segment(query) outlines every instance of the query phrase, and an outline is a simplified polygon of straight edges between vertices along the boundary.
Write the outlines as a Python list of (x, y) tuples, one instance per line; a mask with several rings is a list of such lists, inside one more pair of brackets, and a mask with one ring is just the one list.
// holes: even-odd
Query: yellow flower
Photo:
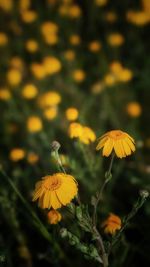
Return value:
[(81, 124), (74, 122), (70, 124), (68, 132), (69, 132), (70, 139), (71, 138), (77, 138), (81, 136), (83, 131), (83, 128)]
[(84, 126), (81, 125), (81, 124), (73, 122), (74, 123), (71, 123), (69, 127), (69, 132), (68, 130), (70, 138), (79, 138), (79, 140), (83, 143), (88, 145), (89, 144), (91, 143), (89, 142), (94, 142), (96, 138), (95, 134), (91, 128)]
[(98, 94), (102, 92), (105, 88), (104, 83), (100, 81), (98, 82), (96, 82), (96, 83), (92, 85), (91, 90), (93, 94)]
[(132, 117), (137, 117), (141, 115), (142, 110), (141, 105), (137, 102), (131, 102), (127, 104), (126, 109), (127, 113)]
[(50, 210), (52, 211), (49, 211), (47, 215), (48, 221), (50, 224), (57, 224), (60, 220), (61, 222), (62, 217), (60, 213), (59, 212), (55, 210)]
[(108, 43), (112, 46), (121, 46), (124, 42), (124, 37), (119, 33), (113, 33), (109, 35), (108, 38)]
[(70, 49), (71, 50), (68, 50), (64, 52), (64, 57), (67, 59), (65, 60), (72, 61), (75, 59), (75, 52), (74, 51)]
[(81, 11), (81, 10), (79, 6), (74, 4), (75, 5), (71, 5), (69, 8), (68, 13), (69, 17), (73, 18), (77, 18), (80, 17), (82, 12)]
[(79, 69), (75, 70), (72, 74), (72, 76), (75, 81), (80, 83), (80, 82), (84, 81), (86, 76), (85, 72), (81, 69)]
[(127, 16), (127, 20), (132, 23), (138, 26), (143, 26), (150, 22), (150, 17), (148, 13), (141, 11), (128, 11)]
[(43, 65), (38, 63), (32, 63), (30, 67), (31, 71), (36, 78), (40, 80), (46, 77), (46, 73), (45, 69)]
[(28, 118), (27, 123), (27, 127), (28, 131), (32, 133), (41, 131), (43, 127), (42, 122), (40, 118), (36, 116), (32, 116)]
[(19, 0), (19, 7), (21, 11), (24, 11), (29, 9), (31, 4), (30, 0)]
[(33, 40), (34, 39), (29, 39), (26, 43), (25, 45), (27, 50), (28, 51), (32, 53), (34, 53), (38, 51), (39, 47), (37, 41)]
[(37, 18), (37, 13), (35, 11), (29, 10), (24, 10), (26, 11), (22, 11), (21, 16), (22, 16), (22, 20), (26, 23), (30, 23), (34, 22)]
[(57, 106), (53, 106), (46, 108), (44, 111), (44, 117), (48, 120), (54, 120), (52, 119), (56, 118), (57, 114), (58, 111)]
[(66, 117), (69, 121), (73, 121), (77, 119), (78, 117), (79, 112), (78, 111), (76, 108), (70, 107), (72, 108), (68, 108), (66, 111)]
[(34, 84), (26, 84), (23, 88), (22, 92), (22, 96), (27, 99), (32, 99), (36, 97), (38, 93), (38, 90)]
[(104, 84), (106, 84), (108, 86), (113, 86), (116, 82), (117, 80), (114, 74), (110, 73), (109, 73), (105, 75), (104, 78)]
[(23, 60), (19, 57), (15, 56), (16, 57), (11, 58), (10, 62), (10, 66), (15, 69), (22, 70), (23, 70), (24, 64)]
[(37, 182), (34, 193), (33, 194), (33, 201), (35, 201), (39, 198), (39, 206), (44, 209), (46, 208), (50, 209), (52, 207), (53, 209), (57, 209), (64, 205), (64, 206), (70, 203), (73, 198), (77, 195), (78, 190), (77, 183), (73, 176), (67, 174), (61, 173), (57, 173), (52, 175), (48, 175), (42, 178), (42, 181)]
[(25, 156), (25, 151), (23, 149), (19, 148), (15, 148), (11, 150), (9, 156), (12, 161), (16, 162), (23, 159)]
[(15, 86), (19, 85), (22, 79), (22, 75), (20, 71), (16, 69), (10, 69), (7, 74), (7, 79), (9, 83), (11, 86)]
[(45, 36), (53, 35), (58, 33), (58, 25), (56, 23), (49, 21), (48, 22), (44, 22), (41, 26), (41, 33)]
[(101, 150), (99, 149), (103, 148), (103, 152), (102, 155), (108, 157), (112, 152), (114, 148), (115, 154), (116, 152), (117, 157), (122, 158), (132, 154), (135, 150), (135, 143), (133, 138), (125, 132), (124, 132), (120, 130), (113, 130), (109, 132), (108, 132), (101, 137), (96, 148), (96, 150)]
[(8, 38), (6, 34), (2, 32), (0, 32), (0, 46), (5, 46), (8, 42)]
[(52, 75), (60, 71), (62, 67), (61, 63), (57, 58), (50, 56), (48, 56), (44, 58), (43, 63), (45, 70), (48, 75)]
[(116, 233), (116, 231), (121, 229), (122, 223), (120, 217), (119, 217), (116, 215), (111, 213), (107, 219), (103, 222), (102, 227), (104, 227), (104, 231), (106, 234), (110, 234), (112, 235)]
[(116, 22), (117, 18), (117, 14), (114, 12), (111, 11), (107, 12), (105, 16), (106, 20), (110, 23), (112, 23)]
[(142, 0), (142, 5), (145, 12), (150, 14), (150, 1), (148, 0)]
[(88, 145), (89, 144), (92, 142), (94, 142), (96, 140), (96, 136), (92, 129), (88, 127), (83, 127), (83, 129), (82, 134), (79, 138), (81, 142)]
[(116, 75), (119, 75), (123, 68), (122, 69), (122, 65), (119, 61), (115, 61), (111, 63), (109, 67), (110, 67), (111, 72)]
[(10, 91), (6, 88), (2, 88), (2, 90), (0, 87), (0, 100), (5, 100), (6, 101), (11, 99), (11, 95)]
[(47, 107), (54, 106), (58, 105), (61, 101), (61, 97), (60, 94), (56, 93), (58, 92), (52, 91), (48, 91), (50, 92), (47, 92), (43, 94), (39, 97), (38, 102), (41, 108), (45, 108)]
[(32, 165), (33, 165), (38, 162), (39, 158), (39, 157), (36, 153), (32, 152), (29, 152), (27, 156), (27, 161)]
[(13, 1), (11, 0), (4, 0), (6, 1), (0, 0), (0, 9), (1, 7), (4, 11), (8, 12), (12, 9), (13, 5)]
[(127, 82), (131, 80), (133, 76), (133, 75), (132, 71), (126, 68), (123, 68), (120, 72), (117, 77), (118, 81), (125, 82)]
[(51, 34), (44, 37), (44, 39), (46, 44), (50, 45), (54, 45), (58, 43), (59, 39), (57, 35), (55, 34)]
[(107, 4), (108, 0), (95, 0), (95, 4), (98, 6), (105, 6)]
[(88, 46), (90, 51), (94, 53), (96, 53), (100, 51), (102, 46), (100, 42), (98, 41), (93, 41), (88, 45), (90, 46)]
[(75, 45), (75, 46), (80, 44), (81, 42), (80, 36), (78, 35), (74, 35), (76, 34), (72, 35), (71, 35), (69, 40), (71, 45)]

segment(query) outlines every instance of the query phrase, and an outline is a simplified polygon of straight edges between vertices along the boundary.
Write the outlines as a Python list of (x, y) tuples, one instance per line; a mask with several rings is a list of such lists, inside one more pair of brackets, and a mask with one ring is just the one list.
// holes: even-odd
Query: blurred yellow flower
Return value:
[(46, 77), (46, 71), (43, 65), (38, 63), (32, 63), (30, 67), (32, 73), (36, 78), (40, 80)]
[(123, 68), (120, 72), (117, 78), (119, 82), (120, 81), (123, 82), (127, 82), (131, 80), (133, 76), (133, 75), (132, 71), (126, 68)]
[(134, 24), (138, 26), (143, 26), (149, 23), (150, 21), (150, 15), (148, 13), (141, 11), (130, 11), (130, 9), (127, 13), (127, 20), (133, 24)]
[(22, 75), (20, 71), (17, 69), (14, 68), (10, 69), (7, 73), (7, 79), (8, 83), (12, 86), (16, 86), (20, 84), (22, 80)]
[(48, 120), (52, 120), (56, 118), (58, 111), (57, 106), (50, 106), (52, 107), (47, 107), (44, 111), (44, 117)]
[(66, 118), (70, 121), (73, 121), (77, 119), (79, 114), (78, 110), (76, 108), (72, 107), (71, 107), (67, 109), (65, 113), (66, 114)]
[(61, 102), (61, 98), (60, 94), (54, 91), (49, 91), (43, 94), (39, 97), (38, 102), (40, 106), (40, 107), (44, 108), (52, 106), (56, 106), (57, 105)]
[(114, 61), (110, 64), (109, 68), (110, 67), (111, 72), (113, 72), (113, 74), (118, 75), (120, 75), (118, 74), (122, 71), (123, 67), (122, 69), (122, 64), (118, 61)]
[(104, 84), (108, 86), (114, 86), (112, 85), (116, 84), (117, 80), (114, 74), (110, 73), (109, 73), (105, 75), (104, 78)]
[(35, 11), (29, 10), (24, 10), (26, 11), (22, 11), (21, 14), (21, 15), (23, 22), (27, 23), (31, 23), (35, 21), (37, 18), (37, 13)]
[(44, 58), (43, 63), (45, 70), (48, 75), (52, 75), (59, 72), (61, 70), (62, 66), (60, 61), (55, 57), (51, 56), (48, 56)]
[(116, 215), (111, 213), (107, 219), (103, 222), (102, 227), (104, 227), (104, 231), (106, 234), (110, 234), (112, 235), (116, 233), (116, 231), (121, 229), (122, 225), (122, 223), (120, 217), (119, 217)]
[(30, 0), (19, 0), (19, 9), (22, 11), (28, 10), (30, 8), (31, 2)]
[(111, 33), (113, 34), (109, 34), (107, 38), (108, 43), (112, 46), (121, 46), (124, 42), (124, 38), (122, 34), (118, 33)]
[(22, 96), (27, 99), (32, 99), (36, 97), (38, 93), (38, 91), (37, 87), (33, 84), (26, 84), (23, 88), (22, 92)]
[(86, 76), (85, 72), (81, 69), (77, 69), (73, 71), (72, 76), (75, 81), (80, 83), (80, 82), (84, 81)]
[(39, 198), (39, 206), (44, 209), (46, 208), (50, 209), (52, 207), (53, 209), (57, 209), (70, 203), (73, 198), (77, 195), (78, 189), (77, 183), (74, 177), (70, 175), (62, 173), (57, 173), (52, 175), (48, 175), (42, 178), (42, 180), (36, 183), (35, 190), (33, 194), (33, 201), (35, 201)]
[(27, 123), (27, 128), (29, 132), (33, 133), (41, 131), (43, 127), (42, 122), (42, 120), (38, 117), (36, 116), (32, 116), (28, 118)]
[(9, 89), (5, 88), (0, 88), (0, 100), (4, 100), (5, 101), (10, 100), (12, 96), (11, 95), (11, 91), (10, 93)]
[(98, 6), (105, 6), (107, 4), (108, 0), (95, 0), (95, 4)]
[(72, 61), (75, 59), (75, 52), (74, 51), (70, 49), (71, 50), (68, 50), (64, 52), (64, 57), (67, 59), (65, 60)]
[(89, 50), (94, 53), (96, 53), (100, 51), (102, 47), (102, 46), (100, 42), (95, 40), (96, 41), (92, 41), (88, 46)]
[(143, 9), (146, 13), (150, 14), (150, 1), (148, 0), (142, 0), (142, 5)]
[(135, 150), (135, 143), (133, 138), (125, 132), (124, 132), (120, 130), (113, 130), (109, 132), (108, 132), (99, 138), (99, 140), (96, 150), (100, 150), (102, 147), (103, 149), (102, 155), (108, 157), (112, 152), (114, 148), (115, 154), (116, 154), (118, 158), (122, 158), (132, 154)]
[(105, 88), (104, 82), (100, 81), (98, 82), (96, 82), (96, 83), (92, 85), (91, 90), (92, 93), (94, 94), (98, 94), (102, 92)]
[(20, 57), (16, 56), (17, 57), (12, 57), (10, 60), (10, 66), (15, 69), (15, 68), (22, 71), (24, 67), (24, 63), (22, 59)]
[(27, 159), (28, 163), (30, 163), (32, 165), (36, 164), (39, 160), (39, 156), (35, 153), (33, 152), (29, 152), (27, 155)]
[(69, 17), (73, 18), (77, 18), (81, 16), (82, 13), (80, 7), (78, 5), (74, 4), (70, 6), (68, 12)]
[(1, 7), (4, 11), (8, 12), (12, 10), (13, 6), (13, 0), (0, 0), (0, 9)]
[(57, 34), (58, 33), (58, 29), (59, 29), (57, 24), (53, 22), (49, 21), (45, 22), (41, 25), (41, 33), (45, 36), (47, 36), (53, 34)]
[(62, 217), (60, 213), (56, 210), (52, 210), (50, 211), (49, 211), (47, 215), (48, 221), (50, 224), (57, 224), (60, 220), (61, 222)]
[(81, 125), (81, 124), (74, 122), (70, 124), (68, 132), (69, 133), (69, 137), (72, 138), (79, 138), (80, 141), (85, 144), (90, 144), (90, 142), (94, 142), (96, 138), (96, 136), (92, 129), (88, 127), (84, 126)]
[(142, 111), (141, 105), (137, 102), (133, 101), (134, 102), (129, 102), (126, 107), (126, 110), (128, 114), (132, 117), (139, 117), (141, 115)]
[(45, 36), (44, 40), (46, 44), (50, 45), (54, 45), (58, 43), (59, 39), (57, 35), (53, 34), (52, 34)]
[(113, 23), (116, 22), (117, 18), (117, 14), (115, 12), (111, 11), (107, 12), (105, 16), (107, 22), (108, 21), (109, 23)]
[(75, 45), (75, 46), (80, 44), (81, 43), (81, 39), (79, 35), (74, 34), (70, 36), (69, 41), (71, 45)]
[(27, 40), (26, 45), (25, 43), (26, 50), (30, 52), (30, 53), (34, 53), (38, 51), (39, 47), (38, 43), (36, 43), (38, 42), (32, 39), (28, 39), (30, 40)]
[(4, 46), (7, 45), (8, 41), (8, 37), (7, 36), (4, 32), (0, 32), (0, 46)]
[(15, 162), (22, 160), (25, 156), (25, 151), (23, 149), (19, 148), (13, 148), (10, 152), (9, 156), (10, 160), (14, 161)]

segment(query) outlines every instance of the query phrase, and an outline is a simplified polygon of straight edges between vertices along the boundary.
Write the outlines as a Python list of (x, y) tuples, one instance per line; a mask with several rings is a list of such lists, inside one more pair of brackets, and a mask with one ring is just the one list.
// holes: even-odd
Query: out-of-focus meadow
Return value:
[[(20, 193), (23, 201), (1, 173), (0, 175), (0, 266), (12, 267), (51, 266), (98, 266), (96, 262), (87, 261), (74, 247), (70, 247), (60, 236), (59, 231), (60, 227), (67, 226), (84, 240), (88, 240), (88, 236), (82, 234), (76, 226), (75, 220), (72, 221), (66, 210), (62, 211), (62, 221), (57, 225), (50, 225), (47, 220), (46, 212), (38, 208), (36, 204), (32, 202), (32, 195), (36, 181), (45, 175), (57, 172), (56, 161), (51, 156), (50, 145), (55, 139), (61, 144), (60, 155), (62, 163), (66, 170), (76, 178), (79, 184), (80, 197), (84, 203), (90, 203), (91, 197), (102, 183), (105, 171), (109, 163), (109, 159), (102, 157), (101, 152), (96, 152), (95, 148), (97, 143), (96, 138), (113, 129), (120, 129), (130, 134), (136, 140), (136, 153), (125, 159), (116, 159), (113, 166), (113, 177), (107, 188), (100, 206), (101, 214), (98, 219), (99, 229), (103, 221), (111, 211), (121, 217), (129, 212), (141, 189), (150, 190), (150, 129), (149, 125), (150, 117), (150, 90), (149, 86), (150, 76), (150, 46), (149, 37), (150, 15), (150, 0), (81, 0), (77, 1), (69, 0), (0, 0), (0, 109), (1, 113), (0, 134), (0, 164)], [(121, 241), (111, 256), (111, 267), (142, 266), (150, 266), (150, 233), (149, 229), (150, 217), (150, 203), (148, 200), (125, 231)], [(89, 126), (87, 136), (77, 141), (70, 135), (69, 128), (73, 122), (80, 123), (84, 128)], [(49, 231), (49, 240), (46, 239), (44, 233), (36, 227), (34, 220), (24, 203), (24, 199), (31, 207)]]

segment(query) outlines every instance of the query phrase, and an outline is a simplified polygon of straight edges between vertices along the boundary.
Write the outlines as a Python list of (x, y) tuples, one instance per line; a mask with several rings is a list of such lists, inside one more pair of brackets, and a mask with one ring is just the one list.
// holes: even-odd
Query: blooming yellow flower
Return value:
[(54, 106), (58, 105), (61, 101), (61, 97), (60, 94), (54, 91), (51, 91), (47, 92), (41, 95), (38, 100), (39, 106), (42, 108), (51, 107), (49, 106)]
[(38, 63), (32, 63), (30, 67), (32, 73), (36, 78), (40, 80), (46, 77), (46, 71), (43, 65)]
[(36, 97), (38, 93), (38, 91), (37, 87), (33, 84), (26, 84), (23, 88), (22, 92), (22, 96), (27, 99), (32, 99)]
[(80, 83), (80, 82), (84, 81), (86, 76), (85, 72), (81, 69), (79, 69), (75, 70), (72, 74), (72, 76), (75, 81)]
[(96, 41), (92, 41), (89, 45), (88, 47), (91, 52), (96, 53), (100, 51), (102, 46), (100, 42), (95, 40)]
[(0, 88), (0, 100), (2, 100), (6, 101), (10, 99), (11, 99), (11, 92), (6, 88)]
[(148, 0), (142, 0), (142, 6), (145, 12), (150, 14), (150, 1)]
[(114, 74), (113, 73), (109, 73), (105, 75), (104, 78), (104, 84), (106, 84), (108, 86), (114, 86), (112, 85), (116, 84), (117, 80)]
[(127, 82), (131, 80), (133, 76), (133, 75), (132, 71), (126, 68), (123, 68), (120, 72), (118, 76), (117, 77), (118, 81), (123, 82)]
[(108, 157), (112, 152), (114, 148), (114, 150), (117, 156), (117, 157), (121, 158), (125, 157), (129, 155), (133, 152), (135, 151), (135, 143), (133, 138), (125, 132), (124, 132), (120, 130), (113, 130), (109, 132), (108, 132), (101, 137), (96, 148), (96, 150), (101, 150), (99, 149), (103, 148), (103, 156), (104, 156)]
[(74, 18), (76, 18), (80, 17), (82, 12), (81, 11), (80, 7), (79, 6), (74, 4), (75, 5), (71, 5), (68, 10), (68, 13), (69, 17)]
[(141, 115), (142, 110), (141, 105), (137, 102), (133, 101), (135, 102), (131, 102), (127, 104), (126, 109), (127, 113), (132, 117), (137, 117)]
[(72, 61), (75, 59), (75, 52), (74, 51), (70, 49), (71, 50), (68, 50), (64, 52), (64, 57), (67, 59), (65, 60)]
[(44, 58), (43, 63), (45, 70), (48, 75), (52, 75), (60, 71), (62, 67), (61, 63), (56, 57), (48, 56)]
[(58, 25), (56, 23), (49, 21), (45, 22), (41, 25), (41, 33), (45, 36), (51, 35), (52, 34), (53, 35), (58, 33)]
[(14, 68), (10, 69), (7, 73), (7, 79), (9, 83), (11, 86), (15, 86), (19, 85), (22, 79), (22, 75), (20, 71), (17, 69), (12, 69)]
[(54, 120), (52, 119), (56, 118), (58, 111), (57, 106), (49, 106), (51, 107), (47, 107), (44, 111), (44, 117), (48, 120)]
[(25, 156), (25, 151), (23, 149), (19, 148), (15, 148), (11, 150), (9, 156), (12, 161), (16, 162), (23, 159)]
[(44, 209), (46, 208), (50, 209), (52, 207), (53, 209), (57, 209), (64, 205), (64, 206), (70, 203), (73, 198), (77, 195), (78, 189), (77, 183), (73, 176), (67, 174), (61, 173), (57, 173), (52, 175), (48, 175), (42, 178), (42, 181), (37, 182), (34, 193), (33, 194), (33, 201), (35, 201), (39, 198), (39, 206)]
[(8, 42), (8, 38), (6, 34), (2, 32), (0, 32), (0, 46), (5, 46)]
[(50, 224), (57, 224), (60, 220), (61, 222), (62, 217), (60, 213), (56, 210), (52, 210), (50, 211), (49, 211), (47, 215), (48, 221)]
[(11, 10), (13, 6), (13, 0), (4, 0), (6, 1), (0, 0), (0, 8), (1, 8), (6, 12), (12, 11)]
[(37, 13), (34, 11), (30, 10), (26, 10), (22, 12), (21, 15), (23, 22), (27, 23), (31, 23), (35, 21), (37, 18)]
[(32, 116), (28, 118), (27, 123), (27, 127), (28, 131), (32, 133), (41, 131), (43, 127), (42, 122), (40, 118), (36, 116)]
[(112, 235), (116, 233), (116, 231), (121, 229), (122, 223), (120, 217), (119, 217), (116, 215), (111, 213), (107, 219), (103, 222), (102, 227), (104, 227), (104, 231), (106, 234), (110, 234)]
[(19, 0), (19, 7), (20, 11), (24, 11), (29, 9), (31, 4), (31, 0)]
[(68, 132), (69, 132), (70, 139), (71, 138), (77, 138), (81, 136), (83, 131), (83, 128), (81, 124), (79, 123), (74, 122), (70, 124)]
[(66, 114), (66, 118), (70, 121), (73, 121), (77, 119), (79, 114), (78, 110), (76, 108), (72, 107), (71, 107), (67, 109), (65, 113)]
[(75, 46), (80, 44), (81, 43), (81, 39), (79, 35), (72, 34), (74, 35), (71, 35), (69, 40), (71, 45), (75, 45)]
[(49, 45), (54, 45), (58, 43), (59, 39), (57, 35), (55, 34), (51, 34), (44, 37), (44, 39), (45, 43)]
[(137, 26), (143, 26), (150, 22), (150, 17), (148, 13), (147, 12), (139, 11), (130, 11), (130, 9), (127, 13), (127, 20), (133, 24), (135, 24)]
[(124, 39), (123, 35), (122, 35), (119, 33), (113, 33), (109, 35), (107, 39), (108, 39), (108, 43), (112, 46), (120, 46), (124, 43)]
[(39, 158), (39, 157), (36, 153), (32, 152), (29, 152), (27, 156), (27, 161), (32, 165), (33, 165), (38, 162)]
[(26, 42), (25, 46), (27, 51), (31, 53), (34, 53), (38, 51), (39, 47), (37, 41), (33, 40), (34, 39), (30, 39)]
[(69, 133), (70, 138), (79, 138), (80, 141), (85, 144), (90, 144), (90, 142), (94, 142), (96, 138), (96, 136), (92, 129), (86, 126), (82, 126), (81, 124), (74, 122), (70, 124), (68, 133)]

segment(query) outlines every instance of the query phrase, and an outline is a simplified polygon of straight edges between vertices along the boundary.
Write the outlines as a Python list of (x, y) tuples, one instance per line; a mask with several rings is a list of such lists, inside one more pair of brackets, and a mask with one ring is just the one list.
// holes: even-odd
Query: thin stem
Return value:
[(106, 186), (110, 179), (111, 172), (114, 158), (115, 154), (113, 152), (111, 159), (108, 171), (107, 171), (105, 176), (105, 180), (98, 194), (96, 201), (94, 205), (93, 218), (93, 225), (96, 226), (97, 222), (97, 208), (99, 203), (102, 198), (103, 192)]
[(97, 242), (99, 250), (99, 251), (101, 254), (102, 259), (103, 263), (103, 267), (108, 267), (108, 256), (105, 250), (105, 249), (102, 238), (96, 227), (94, 225), (93, 230), (93, 231), (97, 238)]

